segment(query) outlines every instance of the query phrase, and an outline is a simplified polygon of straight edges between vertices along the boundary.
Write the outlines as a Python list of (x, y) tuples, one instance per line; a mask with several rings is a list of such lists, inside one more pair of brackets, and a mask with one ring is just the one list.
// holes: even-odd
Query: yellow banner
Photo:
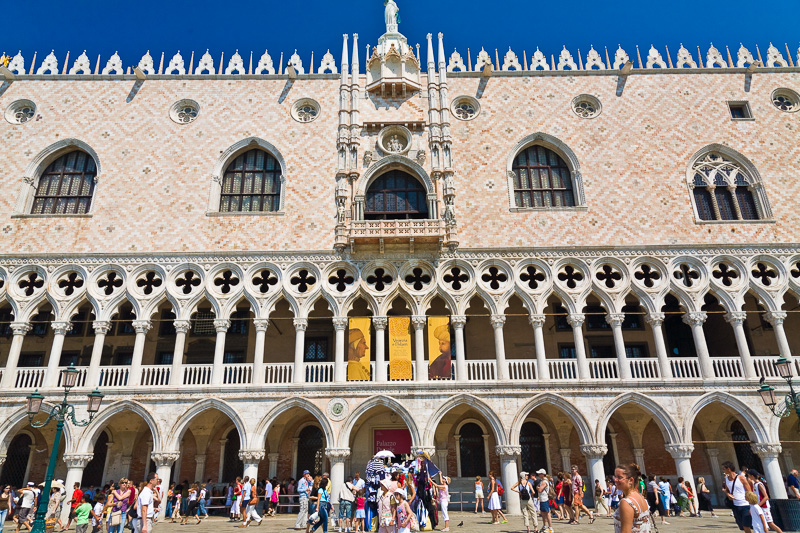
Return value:
[(369, 353), (371, 341), (370, 332), (371, 318), (350, 318), (349, 323), (347, 355), (347, 377), (348, 381), (370, 381), (370, 353)]
[(389, 333), (389, 344), (390, 380), (409, 380), (413, 379), (412, 369), (410, 317), (389, 317), (388, 321)]
[(428, 348), (429, 370), (429, 379), (451, 379), (451, 343), (449, 323), (449, 317), (428, 317)]

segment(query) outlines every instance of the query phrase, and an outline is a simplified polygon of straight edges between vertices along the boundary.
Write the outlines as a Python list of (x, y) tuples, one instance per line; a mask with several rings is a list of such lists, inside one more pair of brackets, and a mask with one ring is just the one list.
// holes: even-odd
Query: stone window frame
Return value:
[[(715, 143), (706, 146), (695, 153), (689, 160), (686, 172), (686, 184), (693, 213), (695, 224), (752, 224), (775, 223), (774, 215), (768, 201), (762, 178), (756, 167), (746, 156), (727, 146)], [(759, 219), (755, 220), (703, 220), (700, 216), (694, 195), (694, 179), (695, 173), (694, 168), (698, 160), (712, 153), (717, 153), (739, 166), (741, 170), (752, 182), (749, 188), (753, 195)]]
[[(92, 217), (96, 208), (96, 201), (102, 176), (102, 168), (100, 159), (94, 149), (86, 142), (73, 138), (68, 138), (56, 142), (41, 150), (28, 165), (23, 173), (22, 184), (12, 218), (51, 218), (56, 217), (71, 218)], [(87, 213), (66, 214), (68, 213), (38, 214), (31, 213), (35, 196), (41, 176), (52, 163), (63, 155), (76, 149), (84, 151), (94, 159), (96, 170), (92, 198)]]
[[(206, 216), (284, 216), (286, 207), (285, 201), (287, 174), (287, 165), (281, 153), (274, 145), (263, 139), (256, 137), (249, 137), (231, 145), (221, 154), (213, 169), (210, 184), (209, 201)], [(240, 155), (245, 152), (257, 148), (264, 150), (274, 157), (278, 162), (281, 168), (280, 183), (280, 192), (279, 207), (277, 211), (220, 212), (220, 207), (222, 192), (222, 182), (226, 168)]]
[[(587, 209), (582, 174), (579, 161), (576, 155), (568, 145), (554, 136), (541, 132), (537, 132), (527, 136), (518, 142), (511, 151), (507, 160), (506, 179), (510, 212), (571, 211), (582, 211)], [(516, 176), (513, 170), (514, 162), (519, 153), (533, 145), (540, 145), (553, 151), (565, 162), (569, 170), (573, 188), (574, 206), (527, 207), (517, 206), (514, 197), (514, 184)]]
[(439, 218), (438, 197), (435, 185), (423, 167), (410, 158), (400, 155), (390, 155), (382, 158), (375, 164), (370, 166), (364, 174), (358, 181), (353, 202), (354, 204), (353, 221), (365, 221), (366, 192), (374, 181), (391, 170), (401, 170), (418, 179), (426, 191), (426, 196), (428, 207), (428, 220), (434, 220)]

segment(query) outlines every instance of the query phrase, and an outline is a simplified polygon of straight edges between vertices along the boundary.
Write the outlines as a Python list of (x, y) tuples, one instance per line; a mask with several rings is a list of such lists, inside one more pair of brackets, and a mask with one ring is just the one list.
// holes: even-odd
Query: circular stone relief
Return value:
[(583, 94), (576, 97), (572, 100), (572, 109), (578, 117), (589, 119), (594, 118), (600, 114), (602, 107), (600, 101), (594, 96), (586, 94)]
[(33, 119), (36, 112), (36, 104), (29, 99), (13, 101), (6, 109), (5, 114), (5, 119), (12, 124), (23, 124)]
[(410, 150), (412, 142), (411, 132), (406, 127), (398, 125), (384, 127), (380, 132), (378, 138), (378, 145), (384, 153), (394, 155), (401, 155), (405, 154)]
[(800, 96), (793, 90), (785, 88), (779, 88), (772, 92), (772, 104), (778, 109), (785, 112), (794, 112), (800, 109)]
[(199, 104), (195, 101), (190, 99), (182, 99), (172, 105), (170, 109), (170, 118), (175, 122), (179, 124), (188, 124), (194, 121), (199, 114), (200, 108)]
[(314, 121), (318, 116), (320, 112), (320, 104), (314, 100), (309, 98), (303, 98), (293, 104), (291, 112), (293, 118), (297, 121), (303, 123), (308, 123)]
[(349, 411), (348, 403), (344, 399), (340, 398), (334, 398), (329, 401), (326, 411), (328, 415), (331, 420), (338, 421), (343, 420), (347, 415)]
[(480, 112), (480, 104), (475, 98), (468, 96), (459, 96), (452, 101), (451, 106), (451, 112), (458, 120), (466, 121), (474, 119)]

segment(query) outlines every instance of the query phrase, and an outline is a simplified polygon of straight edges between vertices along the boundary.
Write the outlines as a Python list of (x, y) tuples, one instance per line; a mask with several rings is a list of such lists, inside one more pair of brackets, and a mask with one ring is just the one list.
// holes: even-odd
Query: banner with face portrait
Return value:
[(410, 317), (388, 317), (389, 341), (390, 380), (409, 380), (413, 379), (412, 368)]
[(429, 370), (429, 379), (451, 379), (452, 375), (451, 364), (451, 353), (450, 318), (447, 316), (443, 317), (428, 317), (428, 348)]
[(370, 381), (370, 357), (371, 339), (370, 334), (371, 318), (350, 318), (347, 342), (347, 377), (348, 381)]

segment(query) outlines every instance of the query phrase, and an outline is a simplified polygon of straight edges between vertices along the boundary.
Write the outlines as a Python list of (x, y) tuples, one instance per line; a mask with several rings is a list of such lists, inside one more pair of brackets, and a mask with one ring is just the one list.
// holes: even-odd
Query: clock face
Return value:
[(348, 404), (344, 399), (340, 398), (334, 398), (329, 401), (327, 408), (327, 413), (330, 419), (337, 421), (343, 420), (347, 416), (349, 408)]

